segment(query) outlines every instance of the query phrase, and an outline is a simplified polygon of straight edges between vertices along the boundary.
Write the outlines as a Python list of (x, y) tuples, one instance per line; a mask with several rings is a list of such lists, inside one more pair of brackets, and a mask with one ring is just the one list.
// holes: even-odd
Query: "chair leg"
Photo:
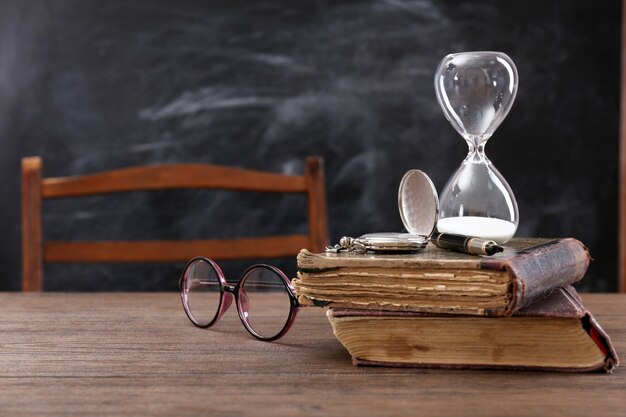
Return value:
[(319, 157), (308, 157), (306, 161), (305, 176), (307, 187), (309, 227), (310, 245), (309, 250), (316, 252), (322, 252), (328, 244), (328, 230), (327, 213), (323, 159)]
[(42, 228), (42, 194), (41, 190), (42, 168), (42, 161), (40, 157), (22, 158), (22, 280), (22, 291), (42, 291), (42, 285), (43, 263)]

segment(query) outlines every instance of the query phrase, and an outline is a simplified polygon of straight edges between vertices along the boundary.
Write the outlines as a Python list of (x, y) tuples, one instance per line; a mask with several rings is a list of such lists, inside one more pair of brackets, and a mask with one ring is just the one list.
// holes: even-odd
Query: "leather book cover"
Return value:
[[(511, 290), (512, 294), (511, 301), (502, 315), (509, 316), (515, 312), (551, 294), (555, 289), (574, 284), (582, 279), (587, 270), (591, 258), (587, 248), (578, 240), (571, 238), (550, 241), (536, 246), (527, 247), (514, 252), (513, 256), (484, 258), (482, 267), (486, 269), (500, 269), (508, 271), (513, 277)], [(500, 315), (497, 311), (487, 315)]]
[[(537, 370), (571, 372), (582, 372), (601, 371), (610, 372), (619, 365), (619, 359), (608, 335), (592, 315), (583, 305), (579, 296), (573, 287), (569, 286), (557, 290), (544, 299), (518, 312), (512, 318), (498, 318), (484, 317), (477, 320), (514, 320), (518, 317), (545, 318), (559, 318), (575, 320), (602, 353), (605, 357), (602, 361), (592, 366), (571, 367), (547, 366), (493, 364), (489, 365), (482, 364), (450, 363), (443, 364), (433, 363), (410, 363), (398, 361), (378, 361), (352, 356), (353, 364), (360, 365), (402, 367), (439, 368), (456, 369), (500, 369), (523, 370)], [(331, 323), (336, 319), (356, 317), (407, 318), (445, 318), (449, 320), (455, 320), (457, 316), (440, 315), (416, 312), (339, 308), (331, 308), (327, 314)], [(554, 327), (553, 332), (558, 335), (562, 329)], [(554, 353), (561, 355), (567, 355), (568, 351)]]
[[(481, 271), (487, 273), (500, 273), (507, 277), (506, 301), (492, 307), (475, 308), (475, 313), (471, 313), (471, 308), (461, 311), (449, 310), (440, 312), (455, 314), (471, 314), (491, 316), (510, 316), (515, 312), (547, 296), (557, 288), (573, 284), (582, 279), (589, 265), (590, 257), (587, 248), (579, 241), (573, 238), (553, 239), (529, 238), (515, 238), (506, 245), (503, 253), (492, 256), (477, 256), (440, 249), (430, 243), (424, 251), (408, 254), (388, 254), (368, 253), (364, 254), (346, 253), (323, 253), (315, 254), (303, 249), (298, 256), (298, 278), (294, 280), (295, 289), (302, 288), (303, 298), (311, 305), (337, 307), (360, 308), (355, 304), (345, 303), (333, 303), (333, 294), (326, 294), (326, 298), (315, 296), (315, 288), (310, 285), (310, 278), (331, 272), (340, 272), (346, 276), (353, 275), (350, 279), (350, 285), (359, 285), (359, 275), (374, 270), (384, 270), (386, 275), (392, 277), (396, 270), (398, 275), (407, 271), (427, 270), (431, 272), (451, 273), (470, 272), (474, 275), (480, 275)], [(442, 288), (450, 284), (450, 280), (442, 278), (440, 283)], [(394, 309), (398, 310), (423, 311), (418, 307)], [(445, 293), (433, 294), (440, 299)], [(423, 309), (429, 314), (437, 311)], [(374, 305), (366, 308), (378, 308)], [(341, 294), (346, 299), (349, 295)]]

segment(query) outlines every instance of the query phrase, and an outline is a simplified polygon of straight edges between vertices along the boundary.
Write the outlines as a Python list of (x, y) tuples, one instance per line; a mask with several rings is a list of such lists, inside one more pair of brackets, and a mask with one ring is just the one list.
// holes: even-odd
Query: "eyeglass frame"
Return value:
[[(228, 283), (223, 272), (217, 263), (211, 259), (203, 256), (198, 256), (188, 261), (184, 268), (179, 281), (180, 296), (184, 311), (191, 322), (196, 326), (200, 328), (209, 328), (218, 322), (230, 307), (234, 300), (238, 315), (245, 329), (255, 338), (262, 341), (271, 341), (276, 340), (284, 336), (291, 328), (301, 307), (295, 294), (295, 289), (286, 275), (279, 269), (271, 265), (265, 264), (256, 264), (249, 267), (242, 273), (236, 285), (232, 285)], [(290, 300), (290, 306), (289, 315), (283, 327), (277, 334), (270, 337), (264, 337), (257, 333), (250, 325), (244, 315), (248, 310), (243, 307), (242, 303), (243, 297), (248, 298), (243, 291), (243, 284), (251, 272), (259, 268), (266, 269), (271, 271), (277, 275), (285, 286)], [(205, 261), (212, 267), (217, 274), (220, 291), (219, 305), (213, 318), (208, 324), (202, 324), (197, 321), (191, 312), (188, 303), (188, 295), (189, 289), (184, 287), (185, 276), (189, 267), (197, 261)]]

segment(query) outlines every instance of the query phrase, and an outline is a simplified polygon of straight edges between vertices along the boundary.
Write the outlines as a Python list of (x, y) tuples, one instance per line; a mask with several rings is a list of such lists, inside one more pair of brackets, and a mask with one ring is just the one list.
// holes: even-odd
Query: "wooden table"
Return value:
[[(477, 415), (626, 416), (626, 369), (617, 368), (614, 374), (568, 374), (533, 372), (462, 371), (353, 367), (348, 354), (334, 337), (322, 309), (304, 308), (290, 333), (279, 342), (269, 343), (258, 341), (249, 336), (232, 310), (211, 330), (196, 329), (185, 317), (176, 293), (57, 294), (0, 293), (0, 415), (161, 415), (340, 416)], [(589, 294), (582, 298), (610, 335), (619, 354), (626, 356), (626, 295), (611, 294), (603, 295)]]

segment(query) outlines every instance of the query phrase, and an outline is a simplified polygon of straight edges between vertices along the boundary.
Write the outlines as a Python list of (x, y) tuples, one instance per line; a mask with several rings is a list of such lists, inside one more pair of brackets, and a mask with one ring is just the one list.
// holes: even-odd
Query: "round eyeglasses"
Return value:
[(268, 341), (275, 340), (285, 335), (292, 325), (300, 308), (294, 289), (289, 280), (283, 272), (273, 266), (262, 264), (251, 266), (245, 271), (236, 285), (229, 285), (220, 268), (213, 260), (203, 257), (196, 257), (187, 263), (180, 279), (180, 295), (185, 313), (194, 325), (204, 328), (212, 327), (223, 316), (234, 300), (236, 305), (239, 317), (247, 331), (259, 340)]

